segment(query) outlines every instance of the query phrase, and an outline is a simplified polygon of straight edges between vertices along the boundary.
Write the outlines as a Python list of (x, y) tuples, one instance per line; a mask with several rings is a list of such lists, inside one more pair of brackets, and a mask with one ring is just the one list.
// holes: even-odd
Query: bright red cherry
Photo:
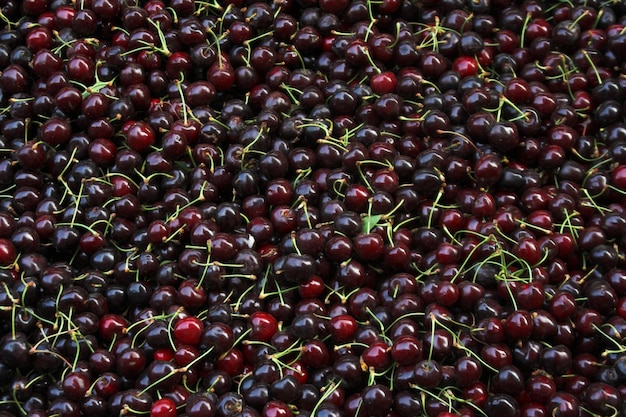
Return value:
[(478, 73), (479, 67), (477, 62), (474, 58), (467, 56), (461, 56), (454, 60), (452, 65), (452, 69), (460, 74), (462, 78), (475, 75)]
[(170, 361), (174, 359), (175, 353), (171, 348), (160, 348), (154, 351), (154, 360), (163, 361)]
[(201, 320), (193, 316), (183, 318), (176, 322), (174, 329), (174, 336), (176, 340), (183, 344), (194, 346), (198, 346), (201, 342), (204, 326)]
[(370, 86), (373, 92), (379, 95), (395, 92), (396, 87), (397, 83), (397, 77), (392, 71), (386, 71), (372, 76), (370, 82)]
[(251, 327), (251, 331), (250, 338), (255, 340), (270, 342), (271, 338), (278, 330), (278, 323), (275, 317), (266, 312), (258, 311), (251, 314), (249, 320)]
[(175, 417), (177, 414), (176, 405), (172, 399), (168, 398), (161, 398), (153, 403), (150, 409), (150, 417)]
[(263, 408), (262, 413), (262, 417), (292, 417), (292, 413), (291, 410), (287, 404), (281, 401), (274, 400), (267, 403)]

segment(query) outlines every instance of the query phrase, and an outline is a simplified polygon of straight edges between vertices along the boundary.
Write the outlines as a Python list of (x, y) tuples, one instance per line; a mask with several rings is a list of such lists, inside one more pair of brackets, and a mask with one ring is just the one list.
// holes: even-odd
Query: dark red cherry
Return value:
[(41, 140), (53, 146), (64, 144), (68, 142), (72, 133), (72, 129), (68, 120), (57, 118), (51, 118), (42, 124), (40, 128), (39, 133)]
[(155, 134), (152, 128), (146, 122), (132, 122), (126, 131), (125, 134), (128, 145), (132, 150), (139, 152), (144, 152), (155, 142)]
[(556, 417), (574, 417), (578, 415), (579, 409), (579, 403), (575, 395), (565, 392), (556, 392), (549, 400), (546, 407), (548, 411), (549, 415)]

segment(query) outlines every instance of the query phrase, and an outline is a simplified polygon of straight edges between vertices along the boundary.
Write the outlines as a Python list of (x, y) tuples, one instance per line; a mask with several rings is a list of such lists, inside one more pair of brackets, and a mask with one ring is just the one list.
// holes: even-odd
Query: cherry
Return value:
[(142, 350), (134, 348), (126, 348), (116, 357), (116, 370), (121, 376), (130, 377), (135, 377), (144, 371), (147, 361), (146, 357)]
[(462, 78), (473, 76), (477, 74), (479, 69), (479, 65), (477, 61), (473, 57), (467, 56), (461, 56), (456, 58), (452, 64), (452, 70), (458, 72)]
[(487, 134), (487, 140), (493, 147), (502, 152), (508, 152), (516, 148), (519, 142), (519, 136), (517, 126), (510, 122), (500, 122), (494, 124), (489, 130)]
[(478, 381), (482, 373), (482, 368), (480, 362), (472, 358), (468, 357), (462, 357), (457, 360), (454, 366), (454, 376), (455, 380), (460, 386), (464, 387), (469, 386), (474, 383)]
[(324, 291), (324, 284), (322, 278), (316, 275), (312, 275), (310, 278), (300, 283), (298, 290), (299, 294), (304, 298), (314, 298), (318, 297), (322, 295)]
[(60, 118), (52, 118), (43, 123), (40, 129), (40, 136), (43, 141), (53, 146), (67, 143), (69, 141), (71, 134), (71, 127), (68, 121)]
[(193, 393), (189, 398), (185, 406), (185, 413), (190, 416), (215, 415), (216, 409), (216, 405), (217, 399), (213, 398), (206, 393)]
[(0, 86), (9, 94), (13, 94), (25, 91), (29, 82), (24, 70), (21, 66), (17, 65), (9, 65), (3, 72), (0, 76)]
[[(199, 357), (199, 351), (195, 347), (186, 345), (181, 345), (174, 353), (172, 358), (175, 363), (180, 366), (187, 366)], [(166, 356), (159, 360), (169, 361)], [(159, 357), (155, 356), (155, 361)]]
[(168, 361), (153, 361), (148, 367), (148, 378), (154, 385), (156, 389), (167, 390), (171, 390), (177, 385), (180, 380), (180, 373), (176, 371), (175, 365)]
[(381, 371), (385, 370), (391, 363), (391, 358), (389, 354), (389, 348), (386, 343), (382, 342), (377, 342), (365, 349), (361, 356), (364, 363), (369, 367), (373, 368), (374, 370)]
[(250, 336), (255, 340), (266, 341), (266, 342), (270, 341), (272, 337), (278, 330), (278, 323), (275, 318), (268, 314), (263, 312), (256, 312), (251, 315), (249, 319), (252, 331)]
[(578, 413), (578, 409), (579, 405), (578, 401), (574, 395), (564, 392), (556, 392), (549, 400), (547, 404), (547, 408), (548, 412), (552, 415), (562, 417), (566, 417), (573, 416)]
[(404, 335), (395, 339), (390, 352), (393, 359), (401, 365), (415, 364), (422, 359), (423, 350), (421, 342), (413, 336), (409, 335)]
[(395, 92), (397, 84), (397, 78), (394, 73), (387, 71), (379, 73), (373, 76), (370, 81), (370, 85), (374, 93), (381, 95), (390, 93)]
[(553, 374), (560, 374), (567, 371), (571, 365), (572, 360), (571, 353), (567, 347), (563, 345), (558, 345), (541, 352), (542, 365)]
[(145, 152), (155, 142), (155, 134), (152, 128), (146, 122), (132, 122), (128, 128), (125, 134), (128, 142), (128, 146), (133, 150), (137, 152)]
[(367, 410), (374, 415), (382, 415), (390, 409), (393, 403), (393, 397), (390, 389), (384, 385), (378, 384), (372, 385), (365, 388), (362, 393), (362, 406), (367, 407)]
[(384, 242), (381, 236), (375, 233), (368, 233), (366, 234), (358, 234), (353, 241), (353, 250), (361, 259), (374, 261), (380, 259), (384, 252)]
[(244, 368), (243, 356), (240, 350), (234, 348), (229, 351), (223, 356), (218, 359), (217, 364), (218, 369), (226, 372), (233, 377), (242, 373)]
[(342, 314), (332, 317), (329, 323), (329, 331), (334, 340), (339, 343), (343, 343), (352, 340), (355, 335), (357, 328), (357, 321), (351, 316), (346, 314), (340, 315)]
[(110, 140), (103, 138), (98, 138), (92, 142), (89, 146), (89, 155), (92, 160), (101, 166), (107, 166), (111, 165), (114, 161), (117, 148), (115, 144)]
[(423, 387), (430, 388), (436, 387), (440, 383), (443, 376), (440, 364), (436, 361), (424, 359), (416, 364), (414, 372), (414, 376), (416, 383)]
[(110, 315), (106, 315), (100, 320), (99, 331), (100, 336), (106, 340), (110, 341), (115, 337), (121, 336), (126, 328), (129, 324), (126, 319), (120, 316), (112, 314), (108, 314)]
[(86, 392), (89, 388), (90, 382), (87, 376), (80, 372), (69, 372), (65, 377), (62, 384), (64, 393), (68, 398), (74, 401), (77, 401), (85, 397)]
[(266, 403), (263, 408), (261, 415), (264, 417), (289, 417), (293, 415), (289, 407), (286, 403), (277, 400), (273, 400)]
[(172, 399), (167, 398), (163, 398), (158, 400), (153, 403), (150, 409), (150, 417), (173, 417), (177, 415), (176, 404)]
[[(0, 86), (6, 98), (0, 118), (2, 148), (10, 150), (1, 164), (0, 250), (3, 316), (13, 318), (15, 338), (2, 351), (2, 384), (15, 390), (6, 393), (5, 412), (39, 415), (41, 410), (65, 415), (118, 413), (240, 416), (268, 414), (337, 415), (447, 415), (453, 411), (438, 389), (457, 386), (458, 401), (472, 401), (473, 408), (452, 404), (457, 415), (541, 415), (614, 414), (620, 403), (621, 353), (607, 352), (599, 331), (611, 340), (623, 333), (626, 289), (623, 279), (623, 151), (626, 135), (621, 119), (624, 82), (619, 76), (626, 43), (618, 8), (562, 4), (551, 8), (534, 1), (493, 8), (485, 1), (412, 4), (389, 0), (370, 5), (362, 2), (251, 4), (236, 0), (223, 9), (186, 0), (149, 0), (141, 9), (110, 0), (92, 0), (79, 9), (38, 0), (10, 1), (2, 8), (6, 29), (0, 33)], [(392, 367), (395, 391), (390, 393), (387, 373)], [(185, 386), (205, 390), (191, 396)]]
[(0, 238), (0, 265), (7, 266), (13, 263), (17, 258), (17, 251), (15, 245), (9, 240), (4, 238)]
[(505, 416), (510, 417), (518, 415), (519, 411), (519, 405), (515, 399), (511, 396), (507, 394), (494, 394), (489, 397), (485, 405), (485, 410), (488, 416)]
[(185, 317), (178, 321), (174, 326), (174, 336), (176, 340), (183, 344), (194, 346), (198, 346), (202, 339), (202, 335), (204, 327), (202, 321), (195, 317)]
[(500, 368), (504, 366), (512, 364), (513, 360), (513, 354), (507, 345), (499, 344), (493, 344), (489, 345), (485, 345), (481, 350), (481, 358), (485, 360), (489, 365), (496, 368)]

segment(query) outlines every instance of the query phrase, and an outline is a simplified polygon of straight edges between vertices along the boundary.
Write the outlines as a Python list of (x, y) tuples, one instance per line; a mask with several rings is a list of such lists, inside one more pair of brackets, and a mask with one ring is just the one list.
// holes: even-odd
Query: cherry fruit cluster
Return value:
[(0, 417), (310, 417), (614, 417), (626, 415), (626, 9), (624, 2), (599, 0), (272, 0), (0, 0)]

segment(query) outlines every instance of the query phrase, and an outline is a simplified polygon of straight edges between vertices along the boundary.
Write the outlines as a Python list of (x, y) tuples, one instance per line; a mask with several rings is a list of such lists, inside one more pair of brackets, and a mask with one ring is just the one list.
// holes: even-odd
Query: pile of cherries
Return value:
[(598, 0), (223, 0), (0, 0), (0, 417), (148, 417), (579, 417), (626, 416), (626, 2)]

